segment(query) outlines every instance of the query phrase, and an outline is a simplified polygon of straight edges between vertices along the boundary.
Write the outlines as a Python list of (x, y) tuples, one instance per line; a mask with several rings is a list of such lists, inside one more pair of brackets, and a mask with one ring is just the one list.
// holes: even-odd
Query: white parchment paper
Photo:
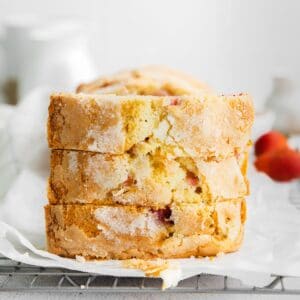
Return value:
[[(45, 235), (43, 206), (47, 203), (46, 192), (46, 182), (48, 174), (48, 164), (49, 154), (46, 141), (46, 124), (48, 101), (50, 89), (40, 87), (27, 96), (10, 116), (6, 126), (0, 129), (0, 197), (0, 254), (18, 261), (39, 266), (54, 266), (100, 274), (120, 276), (146, 276), (142, 271), (123, 267), (121, 261), (110, 261), (88, 262), (58, 257), (45, 251)], [(169, 260), (169, 268), (159, 274), (163, 279), (166, 287), (174, 286), (181, 280), (194, 275), (202, 273), (225, 275), (240, 279), (246, 284), (260, 286), (268, 284), (271, 280), (271, 274), (281, 275), (300, 276), (300, 210), (296, 208), (300, 194), (297, 189), (299, 183), (285, 184), (275, 183), (264, 175), (256, 172), (250, 165), (249, 175), (251, 183), (251, 196), (247, 198), (248, 212), (244, 243), (238, 252), (217, 257), (213, 260), (207, 259), (179, 259)]]

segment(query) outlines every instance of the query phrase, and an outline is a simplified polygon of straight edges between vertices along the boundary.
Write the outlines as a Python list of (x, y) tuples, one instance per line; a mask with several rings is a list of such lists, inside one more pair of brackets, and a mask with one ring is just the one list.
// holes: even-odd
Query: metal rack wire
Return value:
[(0, 257), (0, 291), (45, 292), (66, 292), (91, 293), (95, 292), (99, 293), (116, 292), (124, 293), (129, 292), (156, 293), (202, 293), (237, 294), (295, 294), (300, 295), (300, 278), (274, 276), (274, 280), (268, 285), (262, 288), (244, 285), (238, 280), (227, 277), (204, 274), (192, 277), (183, 281), (176, 287), (162, 291), (162, 281), (157, 278), (128, 278), (105, 276), (86, 273), (58, 268), (45, 268), (28, 265), (13, 261), (6, 258)]

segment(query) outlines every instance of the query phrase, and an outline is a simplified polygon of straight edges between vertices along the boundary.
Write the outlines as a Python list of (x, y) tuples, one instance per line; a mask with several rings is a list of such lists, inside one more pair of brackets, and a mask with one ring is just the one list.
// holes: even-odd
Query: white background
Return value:
[(86, 1), (82, 0), (54, 0), (50, 1), (30, 0), (23, 1), (15, 0), (0, 0), (0, 23), (7, 15), (19, 13), (36, 13), (41, 15), (60, 16), (78, 16), (89, 20), (90, 44), (100, 74), (110, 72), (123, 68), (153, 63), (160, 63), (185, 70), (208, 82), (218, 90), (222, 92), (245, 91), (251, 92), (255, 97), (257, 102), (262, 101), (271, 93), (273, 77), (288, 77), (299, 81), (300, 75), (298, 53), (300, 53), (300, 1), (296, 0), (166, 0), (97, 0)]

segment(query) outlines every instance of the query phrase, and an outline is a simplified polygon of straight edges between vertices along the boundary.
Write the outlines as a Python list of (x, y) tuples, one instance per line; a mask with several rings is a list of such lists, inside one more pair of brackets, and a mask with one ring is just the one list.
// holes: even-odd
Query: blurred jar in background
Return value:
[[(6, 102), (6, 97), (4, 93), (4, 86), (6, 79), (5, 71), (6, 67), (6, 65), (4, 55), (4, 50), (1, 46), (1, 43), (0, 46), (0, 104), (4, 102)], [(0, 30), (0, 43), (3, 39), (2, 33)]]
[[(32, 90), (37, 87), (42, 86), (50, 87), (54, 90), (72, 91), (80, 82), (90, 80), (96, 77), (97, 73), (88, 48), (88, 40), (84, 24), (79, 20), (73, 19), (52, 19), (33, 17), (28, 18), (21, 22), (17, 19), (12, 19), (6, 26), (4, 23), (5, 38), (3, 43), (4, 47), (4, 56), (6, 63), (6, 72), (2, 77), (5, 83), (2, 87), (2, 91), (6, 95), (10, 95), (7, 98), (11, 103), (15, 101), (12, 96), (13, 92), (15, 98), (21, 99)], [(12, 89), (9, 94), (9, 89)]]
[(88, 43), (85, 31), (81, 24), (73, 21), (65, 21), (58, 24), (52, 24), (48, 25), (43, 28), (32, 31), (28, 45), (27, 50), (26, 58), (21, 67), (19, 76), (20, 80), (20, 95), (24, 95), (30, 91), (34, 86), (52, 86), (54, 90), (73, 91), (80, 82), (95, 79), (97, 73), (88, 48)]
[(285, 133), (294, 134), (300, 134), (300, 76), (290, 75), (286, 74), (284, 77), (284, 75), (273, 78), (273, 85), (274, 87), (272, 95), (270, 96), (267, 104), (276, 114), (275, 124), (275, 128)]
[(17, 79), (21, 62), (25, 59), (26, 45), (30, 31), (35, 27), (38, 27), (41, 21), (36, 15), (22, 14), (20, 15), (13, 15), (6, 17), (2, 24), (3, 25), (2, 34), (0, 40), (0, 62), (1, 66), (0, 70), (1, 102), (7, 102), (11, 104), (16, 104), (18, 96), (17, 91)]

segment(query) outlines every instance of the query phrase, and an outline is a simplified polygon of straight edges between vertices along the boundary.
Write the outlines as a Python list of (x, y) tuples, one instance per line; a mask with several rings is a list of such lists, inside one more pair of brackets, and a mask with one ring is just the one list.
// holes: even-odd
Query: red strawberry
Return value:
[(264, 153), (275, 151), (288, 147), (286, 137), (279, 132), (275, 131), (270, 132), (263, 135), (256, 141), (255, 146), (255, 152), (256, 156), (258, 156)]
[(135, 181), (129, 174), (128, 177), (123, 183), (124, 186), (130, 186), (136, 183), (135, 182)]
[(180, 104), (180, 102), (178, 98), (174, 98), (170, 101), (172, 102), (169, 104), (175, 106)]
[(269, 174), (270, 165), (271, 161), (273, 158), (273, 152), (265, 153), (257, 157), (254, 163), (255, 166), (257, 170), (265, 173)]
[(158, 220), (164, 223), (171, 224), (173, 224), (173, 221), (171, 220), (170, 219), (172, 212), (171, 210), (168, 206), (162, 209), (155, 210), (153, 211), (157, 216)]
[(186, 175), (186, 179), (188, 183), (192, 186), (197, 186), (199, 182), (199, 178), (193, 173), (189, 171), (188, 171)]
[(273, 179), (277, 181), (289, 181), (293, 179), (300, 178), (300, 153), (297, 151), (290, 149), (285, 149), (279, 150), (273, 157), (271, 161), (269, 166), (268, 175)]

